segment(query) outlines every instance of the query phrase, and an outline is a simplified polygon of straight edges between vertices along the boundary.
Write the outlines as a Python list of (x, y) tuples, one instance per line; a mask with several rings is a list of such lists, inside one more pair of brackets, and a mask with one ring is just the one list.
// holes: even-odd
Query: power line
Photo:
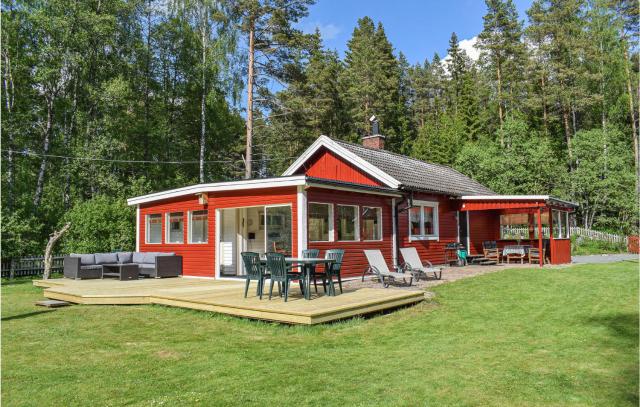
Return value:
[[(201, 161), (164, 161), (142, 160), (128, 160), (85, 157), (79, 157), (48, 154), (43, 154), (27, 151), (19, 151), (6, 149), (2, 149), (3, 152), (9, 153), (13, 153), (17, 155), (39, 157), (66, 159), (86, 161), (113, 163), (151, 164), (199, 164)], [(204, 163), (236, 164), (240, 159), (238, 160), (205, 160)], [(268, 161), (293, 159), (297, 157), (284, 157), (280, 158), (261, 158), (260, 160)]]

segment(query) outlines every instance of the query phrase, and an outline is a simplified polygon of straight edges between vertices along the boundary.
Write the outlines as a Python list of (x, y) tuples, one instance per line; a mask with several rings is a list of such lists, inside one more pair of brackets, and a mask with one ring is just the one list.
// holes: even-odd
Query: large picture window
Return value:
[(166, 239), (167, 243), (184, 243), (184, 218), (182, 212), (167, 213), (167, 234)]
[(331, 204), (317, 203), (310, 203), (308, 207), (308, 231), (309, 241), (314, 242), (325, 242), (333, 240), (333, 226), (333, 209)]
[(381, 208), (377, 207), (362, 207), (362, 238), (369, 241), (374, 240), (382, 240), (382, 213)]
[(529, 213), (516, 213), (514, 214), (506, 214), (500, 215), (500, 238), (508, 240), (511, 239), (529, 239)]
[(359, 240), (358, 232), (359, 228), (358, 206), (342, 205), (337, 205), (337, 220), (336, 224), (337, 232), (337, 240), (342, 241), (354, 241)]
[(150, 214), (146, 216), (146, 222), (145, 226), (146, 232), (146, 243), (151, 244), (158, 244), (162, 243), (162, 214)]
[(208, 210), (190, 211), (189, 230), (189, 243), (208, 243)]
[(414, 240), (437, 240), (439, 236), (438, 217), (438, 202), (414, 201), (414, 205), (409, 210), (409, 228), (410, 238)]
[(569, 222), (569, 216), (568, 212), (552, 210), (553, 222), (553, 237), (557, 239), (565, 239), (570, 237)]

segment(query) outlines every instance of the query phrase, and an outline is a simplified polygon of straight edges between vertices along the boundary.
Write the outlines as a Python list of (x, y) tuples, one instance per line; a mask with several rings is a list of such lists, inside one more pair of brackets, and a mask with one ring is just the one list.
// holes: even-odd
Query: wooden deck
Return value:
[(343, 294), (333, 297), (314, 295), (310, 301), (304, 300), (297, 286), (292, 286), (288, 302), (276, 297), (269, 301), (267, 296), (260, 300), (255, 294), (256, 283), (252, 282), (247, 299), (243, 298), (244, 282), (211, 280), (192, 278), (170, 278), (166, 279), (145, 279), (132, 281), (102, 280), (71, 280), (67, 279), (35, 280), (34, 285), (44, 288), (44, 297), (80, 304), (104, 305), (109, 304), (156, 304), (223, 313), (228, 315), (296, 324), (317, 324), (380, 311), (418, 302), (424, 299), (424, 292), (376, 288), (363, 288), (345, 291)]

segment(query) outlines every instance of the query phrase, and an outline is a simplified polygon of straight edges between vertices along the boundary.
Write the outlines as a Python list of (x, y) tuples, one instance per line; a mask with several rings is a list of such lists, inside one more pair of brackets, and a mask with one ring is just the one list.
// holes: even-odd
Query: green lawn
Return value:
[(52, 311), (33, 306), (42, 293), (28, 281), (2, 286), (2, 406), (141, 405), (404, 405), (598, 405), (607, 406), (638, 405), (638, 263), (627, 262), (608, 265), (591, 265), (557, 269), (511, 269), (436, 287), (437, 300), (379, 316), (314, 327), (285, 326), (159, 306), (73, 306)]

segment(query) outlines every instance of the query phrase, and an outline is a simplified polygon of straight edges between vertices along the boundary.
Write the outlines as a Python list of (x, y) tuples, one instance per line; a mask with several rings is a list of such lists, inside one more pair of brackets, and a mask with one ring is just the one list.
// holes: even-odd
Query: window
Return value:
[[(542, 224), (543, 238), (549, 238), (550, 236), (549, 223), (549, 215), (548, 211), (544, 211), (546, 212), (542, 212), (541, 216)], [(538, 237), (538, 214), (534, 212), (534, 236), (536, 240)]]
[(337, 205), (337, 240), (342, 241), (354, 241), (359, 240), (358, 231), (359, 227), (358, 220), (358, 206)]
[(529, 213), (517, 213), (515, 214), (506, 214), (500, 215), (500, 239), (529, 239)]
[(362, 212), (362, 236), (363, 240), (382, 240), (382, 213), (381, 208), (377, 207), (363, 207)]
[(438, 217), (438, 202), (414, 201), (414, 205), (409, 210), (409, 228), (410, 238), (413, 240), (437, 240), (439, 236)]
[(308, 231), (309, 241), (314, 242), (325, 242), (333, 240), (333, 208), (331, 204), (315, 203), (310, 203), (308, 209)]
[(167, 213), (167, 234), (166, 239), (167, 243), (184, 243), (184, 238), (183, 229), (184, 231), (183, 212), (175, 212), (173, 213)]
[(569, 216), (568, 212), (558, 211), (552, 211), (553, 221), (553, 237), (557, 239), (564, 239), (570, 237), (569, 222)]
[(146, 227), (145, 225), (146, 233), (146, 243), (151, 244), (158, 244), (162, 243), (162, 214), (150, 214), (146, 216)]
[(189, 228), (189, 243), (208, 243), (208, 210), (200, 210), (198, 211), (190, 211)]

